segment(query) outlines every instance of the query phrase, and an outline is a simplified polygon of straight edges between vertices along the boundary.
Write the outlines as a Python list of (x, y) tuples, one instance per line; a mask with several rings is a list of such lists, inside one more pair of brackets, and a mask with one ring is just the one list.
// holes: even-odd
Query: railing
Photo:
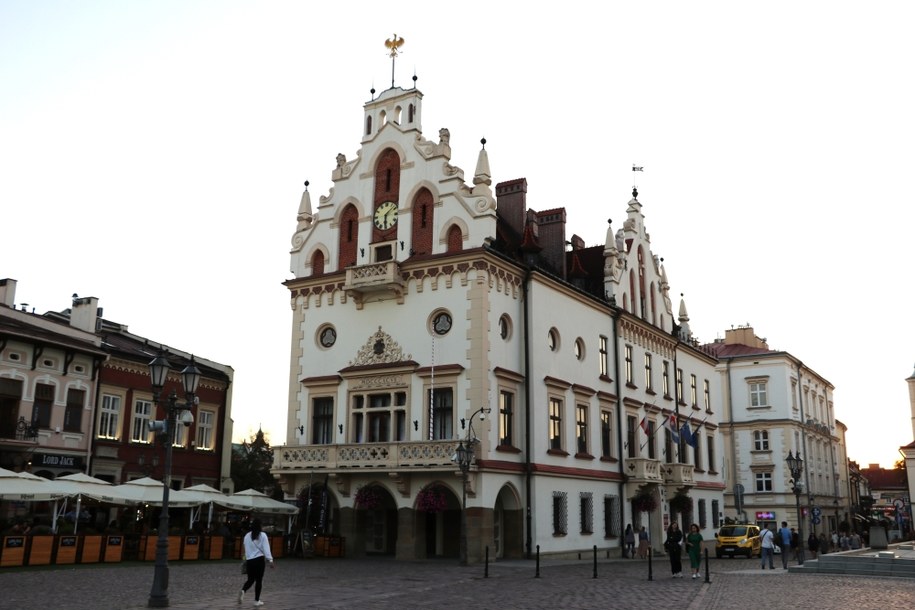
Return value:
[(632, 480), (640, 482), (662, 482), (661, 463), (657, 459), (637, 458), (627, 458), (625, 469), (627, 476)]
[(375, 443), (330, 445), (284, 446), (275, 448), (273, 470), (290, 470), (319, 468), (328, 469), (369, 468), (425, 468), (431, 466), (441, 466), (454, 467), (452, 457), (455, 453), (459, 441), (453, 440), (436, 441)]
[(690, 464), (673, 463), (664, 465), (663, 470), (664, 478), (667, 483), (675, 484), (679, 486), (694, 484), (694, 466)]
[(30, 423), (24, 417), (20, 416), (19, 420), (13, 425), (0, 426), (0, 438), (7, 439), (14, 439), (18, 441), (35, 441), (38, 436), (38, 427)]

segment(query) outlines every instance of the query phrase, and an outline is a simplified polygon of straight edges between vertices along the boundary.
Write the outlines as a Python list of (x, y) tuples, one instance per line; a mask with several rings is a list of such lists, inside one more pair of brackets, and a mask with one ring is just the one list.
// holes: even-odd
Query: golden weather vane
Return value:
[(399, 53), (399, 49), (405, 42), (402, 37), (398, 37), (395, 32), (392, 38), (385, 41), (385, 45), (389, 50), (389, 55), (392, 60), (392, 89), (394, 86), (394, 80), (395, 60)]

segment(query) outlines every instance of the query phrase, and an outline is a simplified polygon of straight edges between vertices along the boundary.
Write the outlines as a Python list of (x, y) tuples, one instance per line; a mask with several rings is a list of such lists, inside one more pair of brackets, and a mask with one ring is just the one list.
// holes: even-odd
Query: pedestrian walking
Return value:
[(795, 528), (791, 528), (791, 548), (792, 552), (793, 560), (799, 561), (799, 557), (798, 553), (801, 546), (801, 542), (799, 538), (799, 535)]
[(648, 557), (649, 549), (649, 537), (646, 528), (642, 526), (638, 534), (638, 538), (639, 542), (638, 547), (638, 554), (639, 558), (644, 559)]
[(761, 569), (765, 569), (767, 561), (769, 569), (774, 569), (773, 557), (775, 544), (775, 536), (772, 530), (765, 527), (760, 535), (761, 545)]
[(672, 576), (674, 578), (682, 578), (681, 547), (681, 543), (683, 539), (683, 535), (676, 522), (672, 522), (668, 528), (667, 535), (664, 546), (669, 556)]
[(631, 524), (627, 524), (624, 536), (626, 558), (635, 558), (635, 535)]
[(788, 565), (788, 551), (792, 543), (792, 533), (788, 526), (786, 521), (782, 521), (782, 526), (778, 531), (778, 543), (780, 544), (781, 552), (781, 557), (783, 565), (783, 569), (787, 569)]
[(812, 558), (816, 559), (818, 554), (819, 548), (819, 541), (815, 534), (812, 530), (807, 540), (808, 549), (812, 554)]
[(243, 545), (245, 555), (247, 579), (238, 595), (238, 604), (242, 603), (246, 593), (253, 584), (255, 588), (255, 599), (254, 606), (260, 606), (264, 605), (260, 598), (262, 590), (262, 582), (267, 562), (272, 569), (276, 567), (271, 553), (269, 539), (262, 529), (261, 521), (255, 518), (251, 524), (251, 530), (244, 536)]
[(689, 558), (692, 571), (692, 578), (695, 579), (699, 578), (699, 570), (701, 562), (701, 552), (703, 539), (698, 524), (694, 523), (690, 525), (689, 532), (686, 537), (685, 545)]

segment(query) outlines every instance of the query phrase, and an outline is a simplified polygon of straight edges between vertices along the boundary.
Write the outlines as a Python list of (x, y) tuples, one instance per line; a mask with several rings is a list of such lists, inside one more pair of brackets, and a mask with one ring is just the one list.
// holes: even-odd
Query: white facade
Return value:
[[(835, 419), (832, 384), (789, 353), (769, 349), (764, 339), (756, 337), (751, 327), (742, 327), (726, 331), (726, 338), (712, 346), (720, 359), (719, 365), (725, 406), (722, 421), (728, 489), (725, 494), (726, 517), (745, 522), (765, 524), (786, 521), (793, 527), (798, 527), (796, 500), (785, 460), (789, 452), (804, 459), (804, 470), (801, 480), (802, 531), (808, 535), (812, 524), (815, 533), (832, 532), (851, 517), (848, 490), (848, 465), (843, 424)], [(820, 509), (819, 523), (813, 523), (805, 515), (815, 507)], [(739, 507), (735, 496), (738, 486), (742, 486), (742, 502)]]
[[(656, 551), (661, 552), (662, 529), (670, 520), (668, 501), (678, 494), (692, 498), (692, 521), (701, 520), (707, 540), (718, 523), (723, 486), (718, 418), (721, 401), (715, 381), (715, 359), (691, 338), (683, 305), (676, 326), (663, 267), (652, 252), (635, 192), (620, 232), (608, 230), (606, 244), (588, 249), (573, 235), (571, 253), (565, 247), (565, 210), (528, 211), (524, 179), (500, 183), (493, 192), (487, 152), (481, 148), (470, 187), (464, 182), (464, 171), (450, 163), (449, 131), (441, 129), (437, 144), (421, 136), (422, 94), (394, 87), (365, 104), (362, 145), (352, 161), (339, 154), (331, 188), (314, 213), (308, 190), (303, 195), (292, 240), (290, 289), (292, 317), (288, 434), (285, 446), (275, 448), (274, 471), (287, 493), (311, 499), (327, 496), (327, 510), (308, 511), (308, 528), (345, 536), (347, 554), (388, 553), (404, 559), (458, 555), (462, 503), (466, 494), (467, 557), (481, 561), (487, 547), (492, 558), (524, 556), (533, 552), (560, 555), (619, 548), (626, 522), (649, 526)], [(669, 417), (698, 431), (698, 449), (666, 450), (664, 423)], [(470, 444), (475, 458), (465, 481), (453, 458), (460, 444)], [(659, 505), (651, 514), (634, 511), (630, 500), (640, 493), (651, 495)], [(655, 430), (650, 440), (639, 425), (643, 420)]]

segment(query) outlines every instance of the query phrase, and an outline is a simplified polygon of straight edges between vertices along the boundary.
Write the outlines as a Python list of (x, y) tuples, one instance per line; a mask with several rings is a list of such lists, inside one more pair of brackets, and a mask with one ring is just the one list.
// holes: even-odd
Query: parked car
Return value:
[(732, 558), (736, 555), (743, 555), (748, 558), (755, 556), (761, 556), (760, 528), (756, 525), (744, 524), (723, 525), (716, 534), (716, 557), (721, 558), (724, 554)]

